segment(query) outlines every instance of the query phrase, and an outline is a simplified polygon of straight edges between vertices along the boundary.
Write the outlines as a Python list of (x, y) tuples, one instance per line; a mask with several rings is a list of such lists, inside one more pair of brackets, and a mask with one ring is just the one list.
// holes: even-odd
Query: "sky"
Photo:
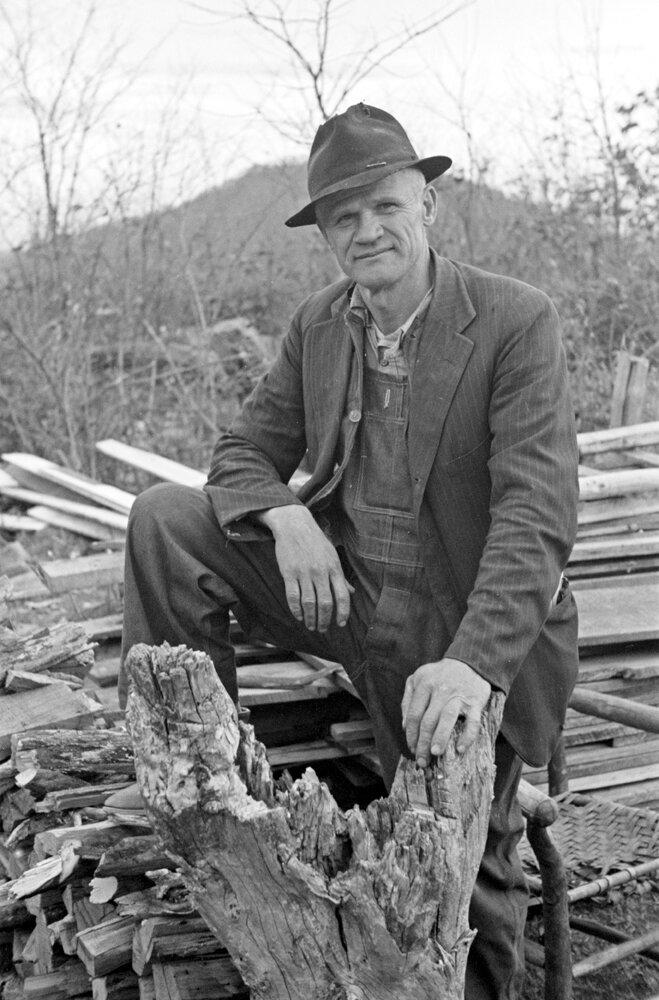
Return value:
[[(360, 83), (340, 107), (362, 100), (386, 108), (403, 121), (420, 155), (449, 154), (462, 172), (487, 159), (491, 180), (504, 186), (532, 156), (542, 156), (542, 137), (551, 127), (551, 113), (562, 103), (569, 117), (594, 107), (600, 90), (611, 106), (658, 84), (659, 0), (472, 0), (436, 28), (407, 47)], [(89, 70), (96, 66), (113, 39), (120, 49), (107, 75), (107, 92), (119, 92), (88, 142), (81, 170), (83, 193), (89, 197), (109, 168), (139, 174), (138, 161), (158, 162), (158, 185), (149, 195), (157, 203), (181, 201), (256, 164), (304, 156), (314, 127), (308, 126), (308, 101), (282, 47), (236, 15), (243, 0), (97, 0), (93, 32), (83, 55)], [(411, 26), (426, 23), (438, 11), (461, 7), (461, 0), (396, 0), (334, 0), (327, 74), (334, 80), (353, 68), (360, 52), (379, 39), (392, 39)], [(31, 70), (45, 102), (61, 72), (62, 54), (79, 28), (85, 0), (0, 0), (18, 28), (30, 12), (35, 42)], [(33, 133), (33, 123), (14, 97), (6, 59), (0, 72), (0, 131), (25, 146)], [(289, 16), (312, 18), (319, 0), (279, 0)], [(272, 11), (272, 0), (251, 0), (257, 11)], [(12, 41), (0, 21), (0, 46)], [(305, 53), (311, 50), (311, 35), (304, 36)]]

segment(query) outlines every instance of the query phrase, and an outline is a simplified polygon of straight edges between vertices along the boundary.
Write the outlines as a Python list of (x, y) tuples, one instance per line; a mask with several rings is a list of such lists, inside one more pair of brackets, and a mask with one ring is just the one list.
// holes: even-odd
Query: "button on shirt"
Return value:
[(417, 338), (416, 331), (422, 322), (431, 300), (433, 289), (429, 290), (416, 308), (400, 327), (390, 334), (385, 334), (379, 329), (362, 296), (359, 286), (355, 285), (350, 301), (350, 314), (363, 324), (366, 341), (366, 360), (370, 367), (376, 367), (382, 372), (398, 377), (410, 376), (416, 351)]

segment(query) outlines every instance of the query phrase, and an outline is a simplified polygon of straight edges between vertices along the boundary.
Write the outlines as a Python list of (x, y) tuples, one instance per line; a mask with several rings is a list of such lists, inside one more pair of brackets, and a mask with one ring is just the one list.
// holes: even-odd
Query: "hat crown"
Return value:
[(378, 171), (385, 166), (401, 169), (416, 162), (418, 157), (405, 131), (397, 120), (387, 112), (375, 107), (360, 103), (349, 108), (343, 113), (330, 118), (319, 127), (312, 145), (308, 163), (308, 188), (310, 199), (314, 201), (356, 175), (367, 174), (369, 170)]

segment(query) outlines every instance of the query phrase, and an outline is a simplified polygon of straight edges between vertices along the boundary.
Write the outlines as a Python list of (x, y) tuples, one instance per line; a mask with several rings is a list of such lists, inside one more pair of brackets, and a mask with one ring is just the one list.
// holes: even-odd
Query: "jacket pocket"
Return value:
[(442, 469), (445, 474), (454, 477), (464, 477), (485, 469), (490, 455), (490, 434), (471, 449), (442, 464)]

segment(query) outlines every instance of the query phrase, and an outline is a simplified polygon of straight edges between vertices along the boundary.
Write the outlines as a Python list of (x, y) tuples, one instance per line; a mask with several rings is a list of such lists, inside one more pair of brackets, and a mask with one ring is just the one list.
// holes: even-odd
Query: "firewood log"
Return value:
[(425, 1000), (432, 996), (453, 1000), (463, 997), (466, 957), (475, 932), (468, 925), (469, 903), (485, 842), (493, 784), (493, 748), (503, 706), (503, 696), (495, 694), (482, 718), (479, 739), (462, 755), (456, 753), (456, 733), (445, 755), (423, 771), (402, 757), (389, 796), (361, 810), (357, 807), (343, 813), (310, 767), (297, 782), (274, 783), (263, 745), (255, 740), (252, 727), (238, 722), (235, 708), (206, 654), (164, 644), (160, 647), (134, 646), (127, 663), (131, 684), (127, 717), (134, 744), (137, 779), (155, 830), (175, 856), (196, 907), (231, 956), (255, 1000)]

